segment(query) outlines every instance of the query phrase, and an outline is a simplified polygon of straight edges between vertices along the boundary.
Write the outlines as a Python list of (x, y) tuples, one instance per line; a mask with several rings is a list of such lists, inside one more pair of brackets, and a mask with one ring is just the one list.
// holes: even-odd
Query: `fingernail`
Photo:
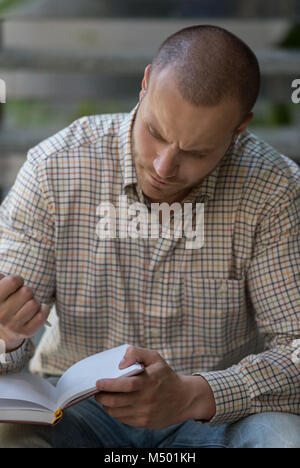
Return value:
[(125, 366), (126, 364), (126, 362), (124, 358), (120, 361), (119, 366), (119, 368), (121, 368)]
[(99, 391), (101, 388), (101, 380), (100, 380), (96, 382), (96, 386)]
[(97, 385), (98, 390), (104, 390), (105, 383), (105, 379), (101, 379), (96, 382), (96, 387)]

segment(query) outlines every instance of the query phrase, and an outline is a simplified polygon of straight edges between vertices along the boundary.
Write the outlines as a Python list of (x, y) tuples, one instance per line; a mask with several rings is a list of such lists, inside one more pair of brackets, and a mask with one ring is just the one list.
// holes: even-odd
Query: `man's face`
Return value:
[(194, 107), (182, 98), (174, 83), (171, 69), (166, 69), (151, 77), (147, 94), (145, 91), (148, 84), (146, 71), (143, 83), (143, 90), (140, 95), (142, 99), (137, 112), (133, 128), (133, 137), (132, 151), (136, 168), (138, 181), (145, 195), (153, 201), (171, 203), (183, 200), (193, 187), (199, 183), (214, 170), (225, 154), (231, 143), (234, 135), (234, 130), (239, 122), (239, 110), (237, 104), (225, 102), (215, 107)]

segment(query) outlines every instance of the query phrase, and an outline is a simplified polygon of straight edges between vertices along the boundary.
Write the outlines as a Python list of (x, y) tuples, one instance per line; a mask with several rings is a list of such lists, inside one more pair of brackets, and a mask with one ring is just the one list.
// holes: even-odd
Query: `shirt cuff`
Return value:
[(15, 350), (9, 353), (1, 354), (0, 359), (0, 374), (6, 374), (19, 371), (23, 369), (34, 353), (35, 347), (31, 339), (25, 339), (21, 346)]
[(195, 373), (192, 375), (199, 375), (206, 379), (212, 390), (214, 395), (216, 407), (216, 415), (210, 420), (205, 422), (212, 426), (236, 422), (238, 420), (250, 414), (251, 406), (251, 400), (247, 384), (240, 374), (240, 369), (226, 369), (228, 370), (221, 371), (203, 372)]

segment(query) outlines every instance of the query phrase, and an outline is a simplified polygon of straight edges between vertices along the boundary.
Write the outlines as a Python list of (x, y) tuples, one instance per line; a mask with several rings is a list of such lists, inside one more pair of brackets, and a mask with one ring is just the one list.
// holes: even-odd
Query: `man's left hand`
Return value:
[(200, 376), (185, 376), (175, 373), (160, 355), (156, 351), (130, 346), (127, 350), (124, 357), (119, 366), (123, 369), (137, 362), (143, 363), (144, 371), (139, 375), (114, 379), (104, 379), (97, 381), (97, 387), (100, 391), (95, 397), (109, 415), (121, 422), (136, 427), (151, 429), (159, 429), (191, 419), (211, 419), (215, 412), (215, 404), (212, 390), (204, 378)]

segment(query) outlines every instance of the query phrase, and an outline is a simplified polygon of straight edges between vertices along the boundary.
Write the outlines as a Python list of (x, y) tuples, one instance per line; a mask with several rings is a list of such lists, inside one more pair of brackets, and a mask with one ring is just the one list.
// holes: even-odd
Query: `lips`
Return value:
[(161, 185), (168, 185), (165, 183), (160, 181), (151, 175), (152, 180), (157, 183)]

